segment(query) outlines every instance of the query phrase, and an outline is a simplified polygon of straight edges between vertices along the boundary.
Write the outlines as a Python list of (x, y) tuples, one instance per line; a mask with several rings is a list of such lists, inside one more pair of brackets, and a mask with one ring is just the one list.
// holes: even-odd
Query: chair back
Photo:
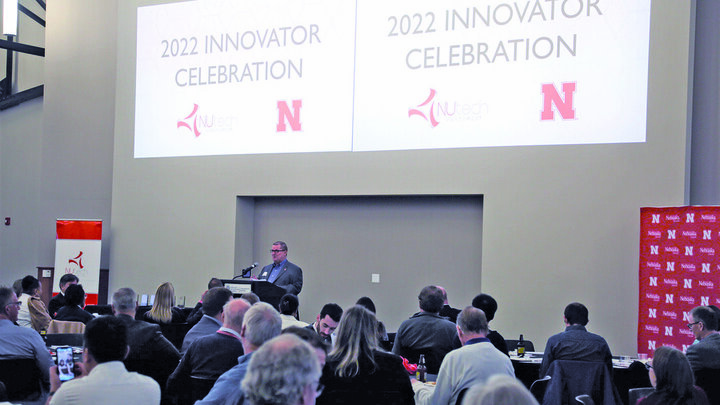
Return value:
[(586, 395), (579, 395), (575, 397), (575, 399), (579, 404), (590, 405), (594, 405), (594, 401), (593, 400), (590, 396), (585, 394)]
[(160, 324), (160, 328), (163, 335), (166, 338), (179, 350), (181, 350), (183, 341), (185, 336), (192, 327), (193, 325), (186, 323), (171, 323), (167, 324)]
[[(506, 339), (505, 341), (508, 349), (509, 351), (513, 351), (517, 349), (517, 344), (520, 340), (510, 340)], [(535, 351), (534, 344), (529, 340), (523, 340), (523, 341), (525, 345), (525, 350), (529, 352), (533, 352)]]
[(112, 306), (110, 305), (86, 305), (84, 309), (88, 312), (92, 314), (97, 314), (101, 316), (104, 315), (113, 315)]
[(218, 379), (206, 379), (195, 377), (191, 377), (191, 404), (195, 403), (195, 401), (202, 400), (209, 392), (217, 380)]
[(68, 346), (83, 347), (83, 333), (54, 333), (46, 335), (46, 346)]
[(650, 387), (646, 387), (642, 388), (632, 388), (628, 390), (628, 405), (635, 405), (639, 399), (649, 395), (654, 392), (654, 388)]
[(695, 374), (696, 385), (704, 390), (708, 398), (710, 404), (716, 404), (720, 403), (720, 369), (714, 369), (706, 368), (697, 370), (693, 373)]
[(545, 392), (550, 381), (552, 377), (548, 375), (533, 382), (530, 387), (530, 391), (531, 393), (539, 403), (542, 403)]
[(549, 383), (543, 399), (543, 405), (570, 404), (575, 397), (582, 395), (589, 395), (595, 403), (606, 405), (622, 405), (623, 403), (605, 363), (601, 362), (595, 362), (564, 360), (556, 360), (551, 363), (547, 373), (552, 377)]
[(79, 334), (83, 334), (86, 326), (82, 322), (53, 320), (51, 320), (47, 330), (47, 334), (61, 334), (66, 333)]
[(0, 381), (5, 385), (6, 393), (6, 397), (8, 401), (36, 400), (41, 397), (43, 384), (42, 379), (42, 374), (34, 358), (26, 358), (22, 359), (6, 359), (0, 360)]

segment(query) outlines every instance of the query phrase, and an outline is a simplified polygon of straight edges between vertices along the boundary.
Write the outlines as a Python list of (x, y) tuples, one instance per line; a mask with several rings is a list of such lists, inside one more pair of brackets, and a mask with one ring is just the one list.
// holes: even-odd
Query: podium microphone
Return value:
[(240, 278), (238, 277), (243, 277), (250, 271), (256, 267), (260, 266), (259, 265), (259, 263), (257, 261), (250, 266), (246, 268), (241, 271), (241, 275), (236, 276), (232, 279)]

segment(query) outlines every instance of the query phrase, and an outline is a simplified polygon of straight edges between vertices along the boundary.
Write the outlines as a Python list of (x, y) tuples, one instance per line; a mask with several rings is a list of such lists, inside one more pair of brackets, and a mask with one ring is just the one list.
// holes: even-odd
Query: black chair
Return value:
[(716, 404), (720, 403), (720, 369), (712, 369), (706, 368), (697, 370), (693, 373), (695, 374), (696, 385), (704, 390), (708, 398), (710, 404)]
[(8, 401), (7, 390), (3, 382), (1, 380), (0, 383), (0, 401), (6, 402)]
[(191, 377), (191, 398), (190, 404), (194, 404), (198, 400), (202, 400), (210, 391), (217, 380), (218, 379), (206, 379), (195, 377)]
[(573, 399), (582, 395), (589, 394), (595, 403), (606, 405), (622, 405), (623, 402), (613, 382), (611, 372), (604, 362), (595, 362), (564, 360), (554, 360), (546, 373), (552, 377), (543, 398), (543, 405), (553, 405), (561, 403), (567, 404), (572, 403)]
[[(508, 351), (513, 351), (517, 349), (517, 344), (520, 340), (510, 340), (506, 339), (505, 341), (508, 349)], [(523, 340), (523, 341), (525, 345), (525, 350), (528, 352), (533, 352), (535, 351), (534, 344), (529, 340)]]
[(27, 358), (23, 359), (6, 359), (0, 360), (0, 382), (4, 383), (6, 389), (7, 401), (37, 400), (43, 395), (43, 385), (42, 374), (34, 358)]
[(46, 346), (68, 346), (83, 347), (83, 334), (76, 334), (69, 333), (65, 334), (46, 334)]
[(578, 395), (580, 396), (576, 396), (575, 399), (579, 404), (590, 405), (594, 405), (594, 402), (592, 398), (588, 395)]
[(105, 315), (113, 315), (112, 306), (110, 305), (86, 305), (84, 309), (92, 314)]
[(635, 405), (639, 399), (649, 395), (654, 392), (654, 388), (650, 387), (643, 388), (632, 388), (628, 390), (628, 405)]
[(545, 391), (551, 379), (550, 375), (544, 377), (533, 382), (530, 387), (530, 391), (531, 393), (539, 403), (542, 403)]
[(193, 325), (186, 323), (171, 323), (169, 324), (160, 324), (161, 331), (164, 337), (168, 339), (178, 350), (180, 350), (185, 336), (192, 327)]

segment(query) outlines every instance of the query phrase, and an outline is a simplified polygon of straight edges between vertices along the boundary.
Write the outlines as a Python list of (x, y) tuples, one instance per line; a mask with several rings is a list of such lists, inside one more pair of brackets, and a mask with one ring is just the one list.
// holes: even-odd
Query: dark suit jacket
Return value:
[(75, 305), (70, 306), (66, 305), (59, 309), (55, 318), (57, 320), (64, 321), (68, 321), (81, 322), (85, 324), (94, 319), (93, 315), (81, 308)]
[(66, 301), (64, 296), (62, 293), (58, 293), (57, 295), (52, 298), (49, 302), (48, 307), (48, 311), (51, 317), (54, 318), (57, 311), (65, 305)]
[[(301, 268), (294, 264), (288, 261), (287, 260), (284, 266), (277, 278), (273, 284), (283, 288), (290, 294), (298, 295), (302, 289), (303, 281), (303, 277)], [(272, 269), (272, 264), (263, 267), (257, 280), (267, 280)]]
[(710, 369), (720, 369), (720, 334), (714, 333), (707, 336), (698, 342), (688, 347), (686, 353), (688, 359), (694, 371), (707, 368)]
[(136, 320), (128, 315), (118, 314), (117, 318), (126, 325), (128, 332), (128, 344), (130, 351), (124, 362), (128, 371), (135, 371), (154, 378), (163, 388), (168, 377), (176, 367), (180, 359), (180, 354), (173, 344), (162, 335), (159, 325)]

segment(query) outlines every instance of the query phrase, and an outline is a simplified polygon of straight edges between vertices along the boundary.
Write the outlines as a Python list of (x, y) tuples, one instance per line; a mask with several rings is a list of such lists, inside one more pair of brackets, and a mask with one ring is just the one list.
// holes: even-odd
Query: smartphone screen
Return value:
[(59, 377), (61, 381), (66, 381), (70, 380), (74, 378), (74, 374), (73, 370), (74, 368), (73, 351), (72, 347), (58, 347), (56, 352), (57, 354), (57, 362)]

